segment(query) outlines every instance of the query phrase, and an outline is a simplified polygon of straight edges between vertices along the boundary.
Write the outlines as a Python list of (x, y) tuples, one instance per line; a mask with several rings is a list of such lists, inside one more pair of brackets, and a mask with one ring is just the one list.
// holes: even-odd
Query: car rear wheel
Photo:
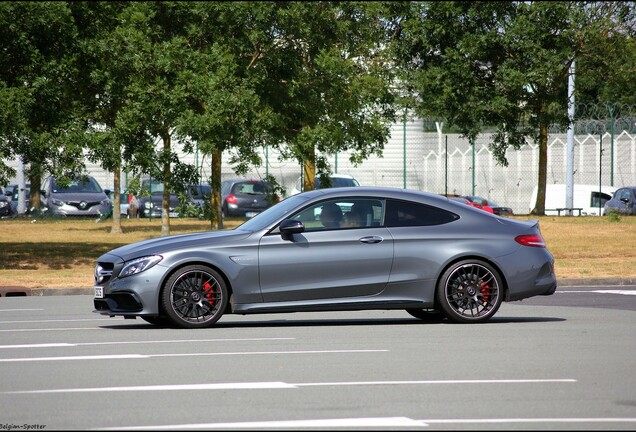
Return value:
[(212, 326), (222, 316), (228, 301), (227, 287), (224, 280), (218, 272), (206, 266), (200, 265), (190, 265), (182, 268), (173, 274), (165, 283), (162, 290), (162, 303), (163, 309), (172, 322), (178, 326), (188, 328), (203, 328)]
[(498, 311), (503, 299), (503, 285), (500, 275), (491, 265), (479, 260), (464, 260), (454, 264), (445, 271), (438, 284), (437, 291), (437, 297), (440, 306), (446, 317), (452, 321), (462, 323), (475, 323), (487, 321)]
[(410, 315), (421, 320), (428, 321), (435, 321), (440, 320), (444, 318), (444, 314), (440, 311), (436, 309), (413, 309), (411, 308), (406, 310)]

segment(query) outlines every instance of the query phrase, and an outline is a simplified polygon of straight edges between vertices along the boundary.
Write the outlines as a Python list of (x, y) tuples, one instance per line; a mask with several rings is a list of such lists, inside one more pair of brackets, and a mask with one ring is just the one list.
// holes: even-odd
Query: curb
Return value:
[(571, 279), (557, 279), (558, 286), (595, 286), (616, 285), (620, 286), (625, 285), (636, 285), (636, 277), (629, 278), (593, 278)]
[[(13, 297), (36, 296), (69, 295), (93, 295), (93, 287), (69, 288), (31, 288), (16, 286), (0, 286), (0, 297)], [(632, 278), (597, 278), (575, 279), (558, 279), (558, 286), (603, 286), (614, 285), (618, 286), (627, 285), (636, 285), (636, 277)]]
[(0, 297), (13, 297), (36, 296), (66, 295), (76, 295), (93, 294), (93, 287), (87, 288), (31, 288), (16, 286), (2, 286), (0, 289)]

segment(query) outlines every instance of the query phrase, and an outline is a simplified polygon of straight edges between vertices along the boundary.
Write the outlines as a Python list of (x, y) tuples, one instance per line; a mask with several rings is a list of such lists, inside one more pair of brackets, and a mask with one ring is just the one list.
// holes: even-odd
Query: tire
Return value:
[(456, 262), (444, 272), (438, 283), (437, 292), (438, 303), (445, 316), (451, 321), (459, 323), (478, 323), (487, 321), (497, 312), (503, 300), (503, 283), (500, 275), (492, 266), (480, 260), (473, 259)]
[(436, 309), (414, 309), (406, 309), (407, 313), (414, 317), (424, 321), (438, 321), (444, 319), (444, 314), (440, 311)]
[(222, 315), (226, 307), (228, 299), (228, 292), (224, 279), (214, 270), (204, 265), (192, 265), (181, 268), (166, 281), (162, 289), (161, 296), (162, 306), (167, 316), (176, 326), (186, 328), (204, 328), (212, 326)]

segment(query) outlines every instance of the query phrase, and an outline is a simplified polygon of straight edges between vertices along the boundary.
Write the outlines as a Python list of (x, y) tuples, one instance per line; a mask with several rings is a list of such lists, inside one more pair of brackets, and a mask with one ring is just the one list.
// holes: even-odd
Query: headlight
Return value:
[(144, 207), (147, 209), (151, 209), (153, 207), (153, 203), (150, 201), (148, 201), (144, 203)]
[(132, 260), (125, 263), (119, 275), (119, 278), (130, 276), (144, 271), (149, 269), (158, 263), (162, 260), (162, 256), (157, 255), (153, 255)]
[(61, 200), (53, 198), (51, 201), (53, 205), (57, 206), (61, 206), (65, 205), (65, 202)]
[(0, 201), (0, 208), (3, 208), (9, 205), (9, 203), (5, 201)]
[(111, 205), (111, 201), (109, 199), (105, 199), (101, 201), (101, 205), (105, 206), (109, 206)]

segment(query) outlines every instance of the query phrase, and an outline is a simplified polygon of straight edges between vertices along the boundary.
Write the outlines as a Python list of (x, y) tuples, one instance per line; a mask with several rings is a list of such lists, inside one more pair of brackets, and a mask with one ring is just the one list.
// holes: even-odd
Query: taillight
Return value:
[(546, 246), (545, 242), (541, 235), (530, 234), (526, 235), (520, 235), (515, 238), (515, 241), (522, 245), (526, 246), (535, 247), (540, 247), (545, 248)]
[(236, 204), (238, 203), (238, 199), (233, 195), (231, 194), (226, 197), (226, 202), (230, 204)]

